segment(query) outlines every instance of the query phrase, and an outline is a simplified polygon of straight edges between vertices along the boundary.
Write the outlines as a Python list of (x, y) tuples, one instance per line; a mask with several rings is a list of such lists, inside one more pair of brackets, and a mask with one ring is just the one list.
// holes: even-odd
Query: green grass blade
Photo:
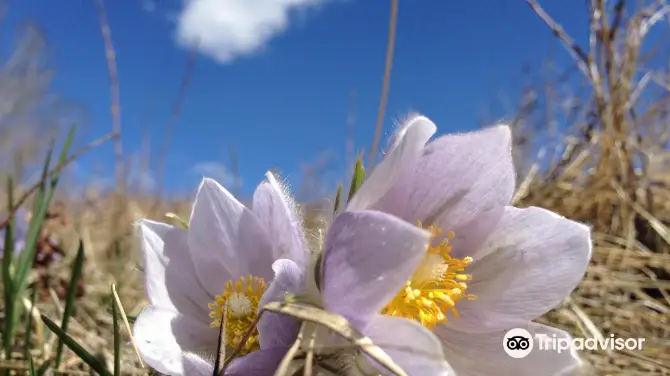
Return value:
[[(28, 311), (27, 313), (25, 335), (24, 352), (24, 356), (27, 358), (30, 354), (31, 343), (32, 323), (33, 316), (31, 311)], [(33, 285), (31, 293), (31, 309), (35, 306), (36, 293), (36, 289), (34, 285)]]
[(43, 321), (48, 328), (59, 337), (59, 339), (90, 367), (101, 376), (114, 376), (106, 370), (105, 364), (103, 364), (80, 345), (45, 315), (41, 315)]
[(30, 357), (29, 360), (29, 370), (30, 376), (37, 376), (36, 371), (34, 366), (34, 362), (32, 357)]
[[(5, 351), (6, 360), (10, 357), (13, 344), (14, 330), (13, 324), (15, 295), (14, 294), (13, 279), (11, 275), (11, 269), (13, 258), (14, 238), (14, 220), (11, 220), (5, 230), (4, 247), (2, 265), (2, 274), (4, 290), (4, 305), (5, 317), (3, 341), (3, 347)], [(13, 179), (9, 175), (7, 183), (8, 205), (11, 209), (14, 205), (13, 194)]]
[(37, 376), (43, 376), (47, 371), (48, 370), (51, 363), (51, 361), (50, 360), (46, 360), (39, 368), (37, 371)]
[(342, 191), (343, 188), (342, 183), (338, 183), (338, 187), (337, 190), (334, 204), (333, 213), (335, 214), (338, 212), (340, 204)]
[[(55, 171), (48, 187), (46, 182), (53, 152), (53, 141), (48, 151), (44, 165), (42, 175), (42, 181), (36, 197), (33, 216), (28, 231), (25, 248), (21, 255), (15, 281), (15, 302), (22, 294), (26, 287), (27, 279), (29, 273), (32, 268), (34, 262), (37, 242), (44, 220), (47, 211), (54, 194), (57, 183), (60, 176), (60, 170)], [(58, 166), (62, 165), (65, 161), (70, 148), (76, 127), (73, 125), (70, 130), (64, 144), (58, 159)], [(15, 312), (13, 317), (17, 317)]]
[(362, 160), (362, 156), (358, 156), (360, 157), (357, 159), (353, 174), (347, 201), (348, 203), (352, 199), (357, 190), (359, 189), (363, 182), (365, 178), (365, 171)]
[[(118, 316), (119, 316), (117, 311), (116, 300), (112, 298), (111, 307), (112, 305), (113, 329), (113, 335), (114, 357), (114, 376), (120, 376), (120, 336), (119, 329)], [(112, 296), (114, 293), (114, 288), (112, 285)]]
[[(82, 274), (84, 259), (84, 247), (83, 243), (80, 239), (79, 246), (73, 267), (70, 282), (68, 286), (67, 294), (61, 326), (63, 332), (67, 333), (70, 318), (73, 314), (77, 289)], [(63, 342), (59, 340), (56, 354), (55, 367), (59, 368), (62, 358)]]
[[(137, 318), (137, 316), (131, 315), (126, 315), (126, 317), (128, 321), (129, 324), (134, 324)], [(113, 312), (111, 308), (107, 308), (106, 311), (106, 312), (110, 314), (110, 315), (114, 313)]]
[[(57, 166), (62, 166), (67, 158), (68, 153), (71, 146), (74, 135), (76, 129), (76, 125), (72, 125), (69, 131), (62, 149), (60, 154), (58, 160)], [(55, 187), (60, 177), (61, 170), (60, 168), (54, 172), (52, 176), (51, 183), (52, 187)]]
[(24, 250), (20, 255), (16, 274), (14, 280), (15, 301), (21, 297), (26, 288), (28, 274), (32, 268), (35, 259), (36, 247), (40, 232), (48, 206), (47, 198), (48, 188), (45, 182), (49, 169), (53, 147), (53, 143), (49, 149), (44, 165), (42, 175), (42, 182), (36, 196), (33, 214), (31, 219), (26, 237)]

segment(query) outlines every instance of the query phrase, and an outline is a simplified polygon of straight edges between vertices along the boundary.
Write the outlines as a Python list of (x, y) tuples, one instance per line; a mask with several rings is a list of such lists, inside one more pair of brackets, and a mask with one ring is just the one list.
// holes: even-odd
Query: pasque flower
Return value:
[[(283, 301), (287, 293), (300, 295), (310, 303), (343, 316), (355, 327), (383, 350), (397, 364), (410, 375), (443, 376), (453, 374), (442, 355), (441, 345), (435, 335), (415, 321), (381, 314), (382, 308), (393, 298), (422, 260), (432, 235), (427, 231), (386, 213), (363, 210), (343, 213), (336, 217), (328, 231), (324, 244), (320, 292), (315, 296), (310, 288), (310, 278), (314, 276), (313, 268), (302, 268), (292, 260), (277, 260), (274, 265), (276, 276), (261, 302)], [(292, 319), (267, 313), (258, 324), (262, 339), (261, 350), (251, 354), (226, 371), (227, 376), (272, 376), (280, 361), (296, 338), (298, 324)], [(193, 373), (205, 375), (213, 369), (201, 360), (192, 358), (187, 362), (199, 371)], [(335, 336), (325, 335), (317, 339), (319, 345), (327, 344), (344, 345), (334, 340)], [(343, 364), (354, 373), (362, 357), (354, 356), (352, 364)], [(372, 365), (366, 361), (365, 367)]]
[[(268, 181), (258, 185), (254, 195), (252, 209), (248, 209), (215, 181), (205, 178), (199, 187), (193, 207), (188, 229), (143, 219), (138, 225), (144, 264), (145, 287), (150, 305), (141, 312), (134, 325), (133, 333), (143, 360), (156, 370), (167, 375), (180, 375), (191, 374), (184, 367), (190, 367), (189, 358), (208, 365), (208, 360), (216, 353), (220, 324), (223, 319), (226, 346), (236, 348), (256, 317), (260, 300), (274, 276), (272, 265), (276, 260), (285, 258), (302, 268), (308, 257), (297, 219), (278, 182), (268, 173)], [(242, 356), (252, 354), (264, 346), (256, 331), (242, 346)]]
[(504, 333), (513, 328), (524, 328), (533, 334), (569, 338), (568, 334), (562, 330), (531, 322), (557, 305), (568, 296), (583, 276), (591, 256), (590, 229), (586, 226), (563, 218), (549, 211), (534, 207), (521, 209), (510, 206), (515, 186), (515, 173), (512, 161), (510, 129), (502, 124), (474, 132), (442, 136), (428, 143), (437, 128), (427, 117), (413, 115), (396, 132), (386, 155), (368, 177), (347, 206), (347, 211), (372, 210), (388, 213), (429, 230), (434, 237), (420, 265), (381, 311), (387, 315), (411, 318), (432, 330), (440, 338), (446, 358), (458, 375), (535, 375), (540, 371), (546, 375), (566, 374), (578, 368), (581, 360), (572, 352), (535, 351), (524, 359), (511, 359), (502, 348)]
[[(502, 125), (474, 132), (444, 136), (428, 143), (437, 127), (424, 116), (413, 116), (394, 134), (389, 151), (349, 202), (345, 212), (335, 217), (325, 241), (320, 297), (323, 308), (342, 315), (387, 352), (410, 375), (536, 375), (566, 375), (579, 369), (580, 361), (574, 352), (535, 351), (524, 359), (511, 359), (503, 350), (503, 336), (511, 328), (525, 328), (534, 335), (569, 338), (565, 331), (531, 322), (557, 305), (572, 291), (583, 275), (591, 255), (590, 229), (541, 208), (518, 209), (509, 205), (516, 185), (511, 153), (510, 130)], [(263, 349), (246, 356), (244, 360), (254, 359), (255, 369), (239, 367), (243, 362), (234, 363), (227, 374), (256, 376), (271, 375), (295, 337), (295, 322), (269, 315), (259, 325)], [(312, 272), (286, 259), (274, 263), (275, 279), (263, 298), (263, 302), (280, 300), (286, 292), (300, 292)], [(189, 363), (203, 375), (212, 370), (194, 366), (207, 363), (192, 359)], [(348, 366), (351, 375), (363, 374), (355, 361)]]

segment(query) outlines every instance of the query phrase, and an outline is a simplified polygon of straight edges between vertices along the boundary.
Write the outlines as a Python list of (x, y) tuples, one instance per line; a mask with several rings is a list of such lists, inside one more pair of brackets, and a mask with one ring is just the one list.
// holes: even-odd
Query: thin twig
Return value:
[(101, 33), (104, 41), (106, 58), (108, 67), (108, 72), (110, 83), (110, 111), (112, 118), (112, 130), (115, 135), (114, 140), (115, 171), (117, 182), (117, 189), (125, 190), (125, 171), (123, 161), (123, 151), (121, 135), (120, 104), (119, 83), (116, 62), (116, 56), (112, 41), (111, 33), (104, 5), (104, 0), (97, 0), (97, 6), (101, 29)]
[(164, 184), (165, 170), (167, 154), (171, 140), (173, 131), (179, 119), (181, 113), (182, 105), (186, 97), (187, 90), (190, 84), (197, 59), (197, 51), (194, 49), (189, 52), (187, 59), (186, 68), (183, 75), (177, 96), (172, 106), (171, 116), (165, 127), (164, 136), (158, 160), (158, 176), (159, 190), (157, 196), (160, 201), (163, 194)]
[(303, 321), (301, 327), (296, 339), (292, 345), (288, 350), (286, 354), (282, 359), (273, 376), (286, 376), (286, 375), (291, 364), (299, 350), (305, 330), (306, 325)]
[(581, 71), (585, 74), (587, 78), (591, 78), (590, 70), (588, 65), (589, 63), (589, 59), (588, 55), (563, 29), (557, 22), (553, 20), (535, 0), (525, 0), (533, 10), (547, 25), (552, 31), (563, 43), (568, 51), (573, 57), (577, 63)]
[(117, 293), (115, 284), (112, 284), (112, 291), (115, 303), (120, 313), (129, 336), (132, 345), (139, 361), (141, 368), (144, 368), (144, 364), (137, 347), (136, 342), (133, 337), (131, 328), (124, 309), (122, 305), (119, 297)]
[(389, 29), (385, 67), (383, 85), (380, 102), (377, 120), (373, 142), (369, 157), (368, 170), (372, 170), (374, 163), (377, 150), (382, 131), (383, 121), (387, 103), (389, 88), (395, 41), (397, 19), (398, 7), (398, 0), (391, 0), (391, 11)]
[(80, 157), (87, 152), (94, 148), (115, 137), (115, 132), (111, 132), (106, 135), (90, 143), (80, 150), (63, 161), (63, 163), (57, 166), (46, 174), (43, 178), (26, 191), (16, 202), (14, 206), (8, 210), (9, 212), (7, 217), (0, 224), (0, 230), (5, 228), (13, 218), (16, 212), (35, 191), (53, 175), (59, 173), (64, 167)]

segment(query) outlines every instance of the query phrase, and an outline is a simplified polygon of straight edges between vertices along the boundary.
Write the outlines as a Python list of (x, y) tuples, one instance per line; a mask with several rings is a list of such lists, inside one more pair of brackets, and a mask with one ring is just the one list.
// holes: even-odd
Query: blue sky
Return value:
[[(169, 194), (192, 192), (204, 171), (217, 172), (230, 167), (230, 146), (234, 146), (238, 154), (243, 194), (250, 194), (267, 169), (277, 167), (295, 188), (299, 184), (302, 165), (331, 157), (328, 183), (335, 183), (345, 168), (346, 125), (351, 91), (356, 93), (355, 151), (369, 149), (373, 136), (383, 75), (389, 12), (389, 0), (275, 0), (272, 7), (225, 12), (226, 4), (239, 1), (203, 0), (202, 9), (188, 8), (188, 1), (106, 1), (119, 72), (125, 155), (138, 154), (148, 131), (154, 163), (187, 60), (189, 37), (198, 36), (203, 42), (178, 124), (174, 130), (167, 161), (166, 186)], [(559, 64), (570, 62), (567, 54), (523, 0), (458, 1), (437, 0), (401, 1), (391, 85), (383, 138), (393, 130), (394, 120), (415, 109), (435, 120), (441, 133), (475, 129), (483, 118), (494, 121), (514, 111), (505, 102), (516, 103), (523, 81), (522, 67), (539, 68), (542, 60), (552, 55)], [(24, 19), (37, 19), (48, 39), (56, 72), (54, 91), (85, 106), (89, 118), (78, 138), (80, 145), (111, 130), (108, 78), (104, 51), (94, 0), (54, 1), (23, 0), (9, 3), (9, 25)], [(545, 0), (541, 5), (578, 40), (584, 40), (588, 28), (583, 0)], [(112, 148), (110, 143), (88, 154), (76, 167), (82, 177), (112, 174)], [(285, 12), (278, 4), (310, 3)]]

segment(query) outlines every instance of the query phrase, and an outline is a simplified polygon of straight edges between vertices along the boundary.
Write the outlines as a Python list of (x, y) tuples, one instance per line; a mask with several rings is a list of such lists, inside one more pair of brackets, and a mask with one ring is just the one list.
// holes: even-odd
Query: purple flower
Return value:
[[(296, 265), (305, 265), (307, 254), (296, 217), (279, 184), (272, 175), (268, 174), (268, 180), (257, 187), (253, 201), (253, 209), (246, 208), (226, 190), (213, 180), (205, 178), (199, 188), (192, 211), (188, 230), (148, 220), (141, 220), (138, 225), (144, 262), (145, 286), (150, 305), (142, 311), (134, 325), (133, 333), (143, 360), (159, 372), (169, 375), (190, 375), (188, 360), (199, 354), (198, 360), (211, 365), (202, 358), (210, 360), (216, 352), (220, 324), (223, 317), (226, 345), (236, 348), (255, 319), (260, 299), (274, 276), (272, 266), (274, 261), (283, 258), (290, 259)], [(243, 346), (243, 355), (252, 354), (264, 345), (256, 332)]]
[(533, 334), (570, 338), (566, 331), (530, 322), (556, 306), (569, 295), (583, 276), (591, 256), (590, 228), (534, 206), (522, 210), (510, 206), (515, 184), (509, 127), (496, 126), (475, 132), (442, 136), (428, 143), (437, 128), (427, 117), (413, 116), (394, 134), (389, 152), (368, 177), (348, 205), (347, 211), (375, 210), (391, 214), (412, 223), (418, 223), (432, 232), (433, 238), (429, 251), (407, 283), (383, 310), (388, 315), (411, 318), (433, 330), (440, 339), (448, 361), (458, 375), (532, 375), (541, 367), (545, 374), (559, 374), (577, 369), (581, 362), (573, 352), (536, 351), (522, 359), (510, 359), (502, 347), (504, 333), (513, 328), (524, 328)]
[[(23, 250), (25, 246), (25, 242), (28, 230), (29, 223), (28, 219), (30, 214), (24, 209), (21, 208), (16, 211), (14, 218), (14, 249), (13, 251), (14, 255), (19, 255)], [(6, 232), (5, 228), (0, 231), (0, 260), (4, 252), (4, 245)]]
[[(431, 233), (385, 213), (363, 210), (344, 213), (336, 217), (326, 236), (320, 294), (310, 299), (328, 311), (340, 314), (377, 345), (397, 364), (410, 375), (443, 376), (454, 374), (443, 359), (441, 345), (434, 335), (415, 321), (381, 314), (382, 308), (396, 295), (420, 263), (426, 252)], [(272, 314), (265, 314), (258, 325), (261, 336), (261, 350), (253, 353), (242, 359), (226, 371), (226, 376), (272, 376), (289, 346), (296, 340), (297, 323), (289, 318)], [(287, 293), (302, 294), (314, 270), (310, 268), (306, 270), (291, 260), (279, 260), (274, 263), (275, 278), (262, 300), (261, 307), (265, 302), (283, 301)], [(344, 344), (327, 338), (318, 338), (318, 344)], [(203, 368), (206, 363), (194, 358), (188, 361), (195, 369), (199, 363)], [(211, 367), (193, 373), (204, 375), (213, 371)], [(364, 358), (353, 353), (352, 360), (359, 362)]]

